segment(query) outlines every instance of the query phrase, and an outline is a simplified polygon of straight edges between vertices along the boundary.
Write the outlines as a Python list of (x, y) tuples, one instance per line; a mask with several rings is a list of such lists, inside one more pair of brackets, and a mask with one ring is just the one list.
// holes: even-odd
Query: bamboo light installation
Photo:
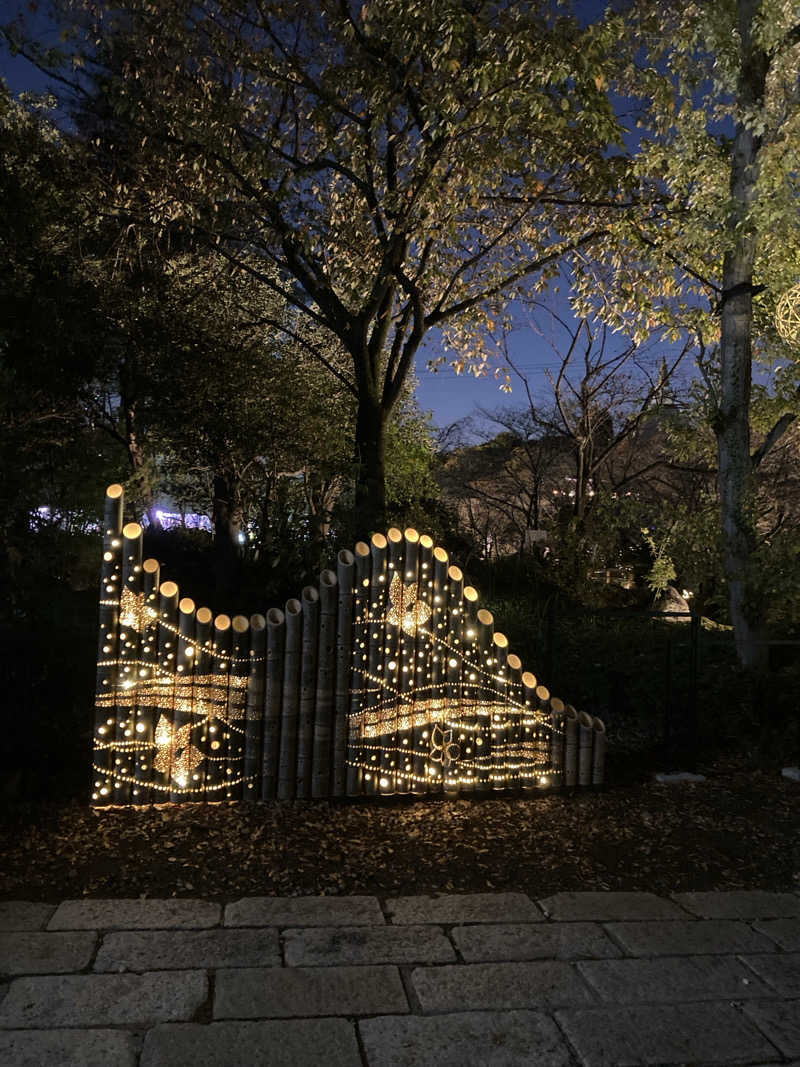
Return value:
[(93, 803), (100, 805), (193, 800), (255, 800), (441, 793), (450, 796), (477, 791), (603, 785), (606, 741), (604, 724), (554, 698), (513, 652), (457, 566), (427, 535), (393, 529), (338, 555), (336, 569), (321, 572), (319, 587), (306, 586), (300, 598), (252, 617), (216, 615), (180, 593), (176, 582), (164, 581), (157, 560), (142, 560), (142, 528), (135, 522), (122, 527), (123, 492), (117, 484), (107, 490), (104, 520), (97, 677)]

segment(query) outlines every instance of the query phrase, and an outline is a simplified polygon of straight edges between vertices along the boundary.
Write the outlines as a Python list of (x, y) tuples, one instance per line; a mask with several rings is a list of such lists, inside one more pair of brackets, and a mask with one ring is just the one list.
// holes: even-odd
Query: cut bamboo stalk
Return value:
[(600, 718), (594, 717), (592, 721), (593, 735), (592, 786), (602, 786), (604, 782), (606, 742), (606, 732), (605, 725)]
[(493, 637), (493, 658), (492, 669), (497, 710), (494, 715), (491, 734), (492, 740), (492, 787), (495, 792), (508, 788), (508, 730), (505, 709), (507, 689), (506, 661), (508, 653), (508, 639), (502, 632), (494, 632)]
[(333, 735), (333, 751), (332, 796), (339, 797), (345, 795), (347, 784), (347, 738), (352, 672), (353, 614), (354, 554), (347, 550), (340, 550), (337, 559), (338, 601), (336, 631), (336, 684)]
[(523, 701), (521, 678), (521, 660), (514, 653), (509, 653), (506, 658), (507, 684), (507, 696), (509, 723), (507, 733), (508, 787), (514, 790), (521, 789), (522, 751), (522, 725), (520, 707)]
[(311, 798), (313, 743), (320, 608), (318, 589), (307, 585), (301, 592), (302, 612), (302, 649), (300, 669), (300, 688), (297, 745), (297, 776), (296, 797), (304, 799)]
[(232, 654), (230, 668), (228, 694), (228, 711), (226, 727), (226, 783), (225, 796), (229, 801), (242, 799), (243, 792), (247, 691), (250, 668), (250, 649), (249, 618), (237, 614), (232, 621)]
[(479, 704), (479, 676), (476, 670), (479, 660), (477, 610), (478, 594), (472, 586), (465, 586), (464, 591), (461, 638), (463, 659), (461, 679), (459, 717), (464, 726), (457, 739), (459, 750), (459, 791), (473, 793), (478, 783), (474, 761), (477, 753), (476, 739), (479, 722), (477, 711)]
[(421, 586), (420, 555), (420, 536), (414, 528), (407, 528), (403, 535), (403, 570), (402, 579), (407, 596), (404, 600), (404, 621), (398, 633), (397, 661), (399, 666), (398, 681), (399, 699), (404, 712), (403, 724), (397, 728), (390, 767), (394, 791), (400, 794), (408, 794), (411, 790), (409, 764), (413, 770), (411, 755), (413, 744), (413, 716), (424, 693), (426, 666), (425, 662), (427, 606)]
[(228, 786), (227, 778), (228, 756), (227, 749), (229, 685), (233, 639), (231, 620), (227, 613), (214, 617), (212, 629), (211, 673), (213, 677), (211, 696), (212, 717), (208, 728), (209, 742), (209, 755), (207, 760), (206, 795), (211, 802), (225, 799)]
[(383, 615), (385, 621), (381, 625), (383, 639), (382, 664), (379, 673), (382, 679), (381, 705), (387, 715), (386, 724), (381, 734), (380, 765), (377, 791), (384, 795), (391, 795), (395, 790), (395, 773), (399, 740), (397, 730), (397, 712), (403, 700), (401, 689), (403, 659), (401, 649), (404, 635), (402, 628), (404, 609), (408, 606), (409, 586), (405, 574), (405, 545), (402, 532), (394, 527), (387, 530), (387, 565), (386, 582), (389, 588)]
[(151, 787), (155, 721), (158, 708), (158, 615), (160, 567), (157, 560), (151, 558), (145, 560), (142, 565), (144, 603), (146, 611), (146, 617), (140, 643), (139, 689), (140, 693), (137, 703), (136, 734), (137, 746), (135, 758), (133, 795), (137, 804), (149, 804), (154, 799)]
[(111, 745), (115, 737), (119, 644), (118, 628), (121, 574), (123, 494), (123, 487), (115, 482), (106, 489), (103, 525), (103, 545), (99, 602), (99, 622), (94, 725), (93, 781), (92, 802), (97, 805), (104, 805), (113, 801), (113, 749)]
[[(196, 767), (198, 794), (198, 798), (206, 799), (206, 786), (209, 762), (208, 757), (212, 755), (210, 727), (213, 723), (212, 687), (210, 683), (212, 668), (211, 633), (213, 617), (211, 610), (207, 607), (199, 607), (195, 617), (195, 679), (194, 688), (196, 707), (199, 719), (199, 742), (197, 747), (204, 760)], [(216, 800), (212, 794), (208, 799)]]
[(461, 682), (463, 654), (461, 645), (463, 594), (464, 584), (463, 573), (458, 566), (452, 565), (447, 569), (446, 606), (446, 646), (441, 650), (444, 658), (442, 682), (443, 698), (441, 709), (433, 717), (429, 728), (430, 736), (426, 739), (428, 747), (427, 758), (428, 762), (429, 792), (445, 792), (452, 796), (457, 794), (457, 781), (451, 772), (451, 757), (454, 752), (453, 724), (458, 722), (461, 696)]
[(177, 584), (171, 580), (160, 584), (159, 594), (157, 645), (158, 667), (158, 689), (157, 706), (153, 710), (155, 716), (152, 759), (153, 773), (152, 777), (153, 801), (162, 803), (169, 800), (173, 744), (173, 727), (175, 684), (175, 654), (177, 646), (177, 623), (179, 592)]
[(432, 682), (433, 657), (435, 653), (435, 629), (433, 623), (434, 593), (434, 548), (432, 539), (427, 534), (419, 537), (418, 554), (419, 581), (418, 585), (419, 623), (415, 637), (415, 689), (412, 703), (411, 726), (399, 734), (399, 760), (404, 779), (401, 783), (402, 791), (419, 794), (425, 790), (425, 783), (419, 780), (424, 772), (424, 762), (421, 757), (422, 727), (416, 724), (417, 718), (434, 697)]
[(266, 677), (264, 711), (264, 723), (261, 758), (261, 796), (264, 801), (274, 798), (278, 791), (279, 754), (282, 750), (281, 720), (284, 683), (284, 667), (286, 636), (286, 619), (284, 613), (275, 607), (267, 612), (266, 620), (267, 628)]
[(552, 765), (552, 726), (550, 712), (550, 693), (547, 687), (541, 684), (536, 687), (537, 715), (539, 720), (537, 752), (537, 773), (536, 784), (540, 787), (547, 783)]
[(191, 598), (185, 597), (180, 599), (178, 606), (178, 631), (175, 665), (175, 694), (173, 724), (175, 736), (183, 741), (181, 756), (176, 755), (181, 765), (173, 768), (170, 781), (170, 801), (178, 802), (189, 797), (197, 785), (192, 776), (196, 768), (188, 766), (192, 761), (190, 757), (194, 744), (193, 734), (195, 697), (193, 684), (195, 627), (195, 604)]
[[(382, 683), (382, 654), (386, 591), (387, 551), (387, 539), (383, 534), (375, 533), (371, 540), (371, 554), (372, 562), (370, 587), (367, 666), (365, 693), (366, 719), (365, 725), (368, 730), (376, 726), (380, 707), (383, 701)], [(364, 740), (365, 768), (363, 778), (364, 795), (372, 796), (377, 793), (380, 773), (380, 753), (383, 741), (382, 735)]]
[(564, 733), (565, 721), (565, 703), (558, 698), (552, 697), (550, 701), (551, 735), (551, 753), (550, 757), (551, 767), (551, 784), (562, 786), (564, 777), (565, 739)]
[(348, 719), (346, 790), (348, 796), (360, 796), (363, 791), (363, 768), (366, 757), (363, 734), (366, 709), (365, 693), (367, 680), (365, 673), (368, 664), (369, 604), (371, 564), (370, 546), (364, 542), (359, 542), (355, 546), (354, 559), (355, 565), (353, 619), (351, 691), (350, 711)]
[[(448, 553), (441, 547), (435, 547), (432, 554), (431, 616), (428, 626), (430, 633), (431, 648), (425, 689), (422, 697), (428, 700), (431, 708), (444, 707), (446, 690), (448, 581), (447, 576), (449, 561)], [(430, 749), (429, 735), (432, 723), (439, 713), (432, 711), (426, 724), (419, 723), (414, 725), (412, 733), (412, 792), (423, 793), (431, 790), (432, 784), (428, 771), (428, 756)]]
[(302, 603), (294, 598), (287, 601), (285, 612), (285, 642), (281, 715), (280, 748), (277, 795), (279, 799), (291, 799), (295, 797), (297, 786), (297, 749), (300, 665), (302, 646)]
[(246, 715), (244, 761), (243, 769), (244, 777), (242, 796), (246, 802), (255, 803), (261, 796), (261, 766), (263, 715), (265, 688), (266, 632), (266, 616), (256, 613), (250, 617), (250, 650), (249, 675), (246, 702)]
[(565, 712), (565, 753), (564, 784), (566, 788), (576, 788), (578, 778), (578, 713), (574, 707), (567, 705)]
[(579, 737), (578, 760), (578, 783), (580, 787), (590, 786), (592, 775), (592, 718), (585, 712), (581, 712), (578, 717)]
[(118, 804), (130, 804), (132, 796), (132, 785), (136, 764), (136, 728), (137, 692), (141, 630), (145, 625), (142, 562), (142, 527), (136, 522), (125, 524), (122, 533), (122, 588), (119, 621), (119, 684), (116, 720), (116, 746), (114, 758), (114, 784), (113, 803)]
[(485, 609), (479, 609), (477, 613), (479, 655), (476, 673), (478, 678), (480, 703), (478, 713), (478, 725), (475, 738), (478, 787), (485, 790), (492, 787), (492, 703), (494, 699), (494, 692), (491, 682), (491, 661), (493, 657), (493, 644), (494, 620), (492, 613)]
[(537, 680), (533, 673), (527, 671), (522, 674), (523, 703), (525, 708), (522, 724), (522, 741), (523, 759), (520, 774), (521, 784), (524, 791), (535, 789), (538, 779), (537, 763), (538, 759), (538, 738), (539, 726), (537, 712), (538, 702), (536, 694)]
[(336, 573), (331, 570), (323, 570), (320, 575), (319, 638), (313, 738), (313, 751), (311, 796), (317, 798), (330, 796), (331, 791), (332, 737), (336, 668), (338, 583)]

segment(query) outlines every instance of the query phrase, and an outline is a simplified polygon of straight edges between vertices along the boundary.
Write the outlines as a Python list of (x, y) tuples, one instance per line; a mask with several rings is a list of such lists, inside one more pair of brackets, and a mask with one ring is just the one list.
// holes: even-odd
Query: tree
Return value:
[[(620, 165), (605, 149), (619, 131), (606, 95), (603, 71), (612, 38), (604, 29), (581, 31), (575, 21), (551, 13), (546, 3), (489, 5), (475, 0), (375, 0), (362, 6), (350, 0), (239, 2), (134, 0), (121, 9), (94, 4), (96, 19), (83, 33), (82, 70), (102, 82), (113, 111), (107, 138), (137, 138), (140, 148), (139, 184), (164, 193), (148, 203), (147, 212), (167, 225), (180, 218), (222, 255), (241, 264), (308, 319), (334, 333), (349, 355), (357, 410), (354, 438), (357, 464), (356, 506), (362, 529), (382, 524), (385, 494), (384, 432), (425, 334), (442, 329), (459, 365), (484, 366), (489, 354), (481, 342), (485, 329), (519, 291), (544, 280), (568, 251), (592, 246), (604, 233), (603, 212), (618, 207), (609, 192)], [(125, 57), (119, 73), (114, 73), (114, 57)], [(49, 59), (27, 49), (44, 66)]]

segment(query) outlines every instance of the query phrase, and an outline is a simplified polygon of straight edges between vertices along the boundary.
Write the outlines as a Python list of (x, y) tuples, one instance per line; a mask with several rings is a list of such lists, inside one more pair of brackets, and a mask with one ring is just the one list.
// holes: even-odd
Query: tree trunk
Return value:
[(385, 529), (385, 416), (378, 401), (363, 395), (359, 398), (355, 434), (356, 482), (355, 487), (355, 533), (361, 538)]
[[(767, 661), (760, 616), (761, 606), (755, 602), (747, 572), (755, 542), (753, 519), (748, 507), (752, 493), (749, 413), (751, 382), (752, 281), (757, 239), (745, 217), (755, 198), (759, 169), (760, 140), (740, 122), (736, 127), (731, 164), (730, 187), (732, 206), (727, 229), (733, 241), (723, 260), (723, 291), (721, 313), (721, 399), (716, 424), (725, 570), (729, 588), (729, 605), (739, 662), (743, 668), (762, 668)], [(739, 0), (739, 15), (742, 52), (738, 99), (739, 107), (751, 107), (762, 103), (766, 71), (766, 58), (751, 42), (752, 20), (758, 5), (757, 0)]]

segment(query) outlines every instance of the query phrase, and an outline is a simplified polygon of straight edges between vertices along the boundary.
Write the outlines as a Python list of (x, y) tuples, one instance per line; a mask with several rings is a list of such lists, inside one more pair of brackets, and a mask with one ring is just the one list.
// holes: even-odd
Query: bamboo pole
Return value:
[(559, 786), (563, 785), (564, 774), (565, 744), (564, 730), (565, 726), (565, 706), (563, 701), (558, 698), (552, 697), (550, 701), (551, 733), (551, 759), (552, 783)]
[(547, 784), (552, 767), (552, 723), (550, 711), (550, 693), (547, 687), (541, 684), (536, 687), (536, 694), (540, 724), (538, 730), (538, 776), (535, 783), (540, 787)]
[(145, 627), (142, 565), (142, 528), (137, 522), (125, 524), (122, 533), (122, 588), (119, 619), (119, 689), (115, 730), (116, 744), (114, 758), (114, 787), (113, 800), (115, 804), (130, 804), (132, 799), (132, 784), (136, 763), (136, 729), (137, 692), (141, 630)]
[(521, 783), (523, 790), (528, 791), (534, 789), (538, 780), (538, 771), (537, 767), (539, 726), (536, 712), (538, 704), (536, 693), (538, 681), (533, 673), (526, 671), (522, 675), (523, 698), (525, 709), (522, 725), (522, 747), (524, 756), (520, 774)]
[(113, 798), (113, 750), (110, 746), (115, 734), (119, 644), (118, 629), (121, 573), (122, 539), (123, 487), (116, 483), (107, 487), (104, 506), (102, 558), (99, 603), (99, 623), (94, 724), (93, 781), (92, 802), (97, 805), (109, 804)]
[(221, 614), (214, 618), (212, 626), (211, 657), (211, 674), (213, 678), (211, 693), (211, 721), (208, 728), (209, 744), (206, 779), (206, 797), (212, 801), (220, 801), (225, 798), (227, 790), (227, 778), (228, 756), (227, 750), (229, 683), (232, 653), (233, 635), (230, 616)]
[(211, 610), (207, 607), (200, 607), (195, 614), (195, 697), (196, 709), (200, 718), (199, 726), (200, 730), (198, 749), (204, 760), (196, 767), (198, 796), (206, 799), (206, 784), (209, 764), (207, 759), (212, 754), (210, 728), (213, 721), (213, 706), (210, 702), (211, 693), (209, 683), (212, 667), (211, 632), (213, 617)]
[(225, 797), (229, 800), (239, 800), (243, 797), (247, 701), (247, 692), (250, 670), (250, 621), (245, 615), (236, 615), (232, 620), (232, 651), (228, 689), (228, 710), (226, 728), (226, 782)]
[(565, 753), (564, 784), (566, 788), (573, 788), (577, 787), (578, 771), (578, 713), (574, 707), (567, 705), (565, 711)]
[(382, 665), (379, 671), (382, 681), (381, 705), (392, 713), (381, 735), (380, 764), (378, 784), (378, 791), (383, 795), (390, 795), (394, 793), (396, 785), (397, 750), (399, 742), (397, 730), (397, 712), (403, 701), (401, 689), (403, 659), (401, 650), (404, 636), (402, 627), (403, 611), (408, 605), (408, 580), (405, 574), (405, 544), (402, 532), (396, 528), (390, 528), (387, 532), (387, 561), (386, 582), (388, 586), (388, 595), (383, 613), (385, 621), (381, 625), (383, 643), (382, 656)]
[(463, 656), (461, 644), (463, 595), (464, 584), (463, 573), (458, 566), (452, 565), (447, 569), (446, 604), (446, 645), (442, 651), (444, 658), (442, 682), (444, 700), (441, 711), (434, 716), (430, 726), (428, 761), (429, 789), (433, 792), (445, 792), (451, 796), (457, 795), (458, 790), (456, 778), (451, 772), (452, 757), (455, 743), (453, 724), (458, 722), (460, 711), (462, 666)]
[(144, 604), (146, 609), (146, 617), (140, 643), (139, 689), (140, 696), (137, 702), (136, 725), (137, 748), (135, 756), (133, 795), (137, 804), (147, 804), (153, 801), (153, 792), (151, 788), (155, 722), (158, 704), (157, 695), (159, 691), (158, 674), (158, 614), (160, 566), (157, 560), (150, 558), (142, 563)]
[(479, 722), (475, 737), (478, 784), (479, 789), (487, 789), (492, 787), (492, 715), (491, 704), (494, 699), (494, 690), (491, 684), (491, 663), (493, 648), (494, 619), (492, 613), (485, 609), (479, 609), (477, 613), (477, 623), (479, 658), (477, 675), (479, 684), (480, 705), (478, 714)]
[(261, 796), (264, 801), (274, 798), (278, 790), (278, 776), (279, 754), (282, 750), (282, 700), (284, 688), (284, 667), (286, 636), (286, 618), (283, 612), (273, 607), (266, 614), (267, 632), (266, 675), (264, 710), (264, 724), (261, 757)]
[(338, 552), (337, 563), (338, 598), (336, 632), (336, 685), (334, 711), (332, 784), (331, 795), (338, 798), (345, 794), (347, 785), (347, 739), (352, 671), (353, 611), (354, 554), (345, 549)]
[(508, 653), (508, 640), (504, 633), (497, 632), (493, 633), (493, 658), (492, 669), (497, 703), (504, 708), (495, 712), (491, 734), (492, 738), (492, 787), (495, 792), (508, 788), (508, 730), (505, 712), (507, 689), (506, 661)]
[(509, 722), (507, 733), (507, 747), (508, 787), (518, 791), (521, 787), (522, 753), (521, 749), (522, 735), (522, 725), (519, 705), (523, 702), (521, 680), (521, 660), (514, 653), (509, 653), (506, 658), (508, 710)]
[(348, 796), (360, 796), (363, 791), (364, 762), (366, 757), (364, 746), (363, 730), (366, 707), (365, 693), (367, 681), (365, 674), (368, 662), (369, 606), (371, 563), (370, 546), (364, 542), (359, 542), (355, 545), (354, 558), (355, 567), (354, 584), (351, 688), (350, 711), (348, 716), (346, 790)]
[(429, 706), (433, 698), (432, 673), (434, 650), (433, 604), (434, 598), (434, 548), (432, 539), (424, 533), (419, 539), (417, 556), (419, 578), (418, 585), (419, 621), (415, 635), (415, 665), (414, 690), (411, 705), (411, 726), (398, 734), (398, 760), (402, 777), (398, 792), (419, 794), (424, 791), (424, 783), (418, 779), (424, 772), (424, 764), (416, 753), (422, 742), (422, 726), (416, 725), (418, 716), (424, 715), (424, 708)]
[[(382, 656), (384, 623), (383, 622), (386, 591), (387, 551), (387, 539), (382, 533), (375, 533), (371, 540), (371, 571), (367, 649), (367, 674), (365, 691), (366, 725), (374, 724), (385, 695), (382, 689)], [(383, 736), (369, 738), (364, 744), (365, 766), (363, 778), (364, 795), (372, 796), (377, 793), (380, 773), (380, 754), (383, 744)]]
[(600, 718), (594, 717), (592, 721), (593, 733), (592, 786), (602, 786), (604, 782), (606, 742), (606, 726)]
[(585, 712), (581, 712), (578, 717), (579, 737), (578, 760), (578, 785), (582, 787), (591, 785), (592, 769), (592, 718)]
[(400, 667), (398, 685), (400, 703), (404, 710), (404, 725), (396, 731), (390, 769), (394, 780), (394, 791), (400, 794), (408, 794), (411, 790), (407, 765), (411, 765), (410, 753), (413, 743), (413, 717), (425, 687), (425, 636), (420, 631), (425, 627), (426, 605), (421, 587), (420, 550), (420, 536), (414, 528), (407, 528), (402, 536), (403, 571), (402, 580), (409, 595), (403, 625), (398, 632), (397, 661)]
[(336, 676), (338, 584), (336, 572), (323, 569), (320, 575), (319, 638), (313, 737), (313, 751), (311, 795), (316, 798), (330, 796), (332, 781), (331, 772), (333, 719)]
[(185, 597), (180, 599), (178, 606), (178, 631), (175, 659), (175, 691), (173, 729), (176, 739), (180, 738), (184, 743), (180, 748), (184, 750), (179, 767), (173, 767), (170, 780), (170, 801), (177, 802), (187, 798), (188, 792), (196, 786), (192, 779), (195, 768), (189, 766), (190, 761), (186, 752), (192, 740), (194, 717), (193, 661), (195, 633), (195, 603), (191, 598)]
[(277, 795), (279, 800), (295, 798), (297, 786), (297, 744), (299, 701), (299, 687), (302, 634), (302, 603), (294, 598), (286, 601), (285, 620), (285, 642), (281, 715), (280, 748)]
[(459, 788), (461, 792), (474, 792), (478, 782), (474, 761), (477, 753), (476, 742), (479, 726), (477, 711), (479, 704), (479, 675), (476, 669), (479, 663), (478, 629), (477, 614), (478, 592), (471, 586), (464, 586), (462, 629), (462, 641), (464, 661), (462, 667), (459, 719), (464, 725), (457, 739), (461, 763), (458, 774), (460, 781)]
[(304, 799), (310, 798), (313, 754), (313, 741), (319, 632), (320, 599), (318, 589), (307, 585), (301, 592), (302, 612), (302, 650), (300, 668), (300, 688), (297, 745), (297, 774), (296, 797)]
[(154, 727), (152, 763), (153, 769), (152, 782), (154, 802), (165, 802), (169, 800), (173, 742), (173, 727), (175, 684), (175, 653), (177, 645), (177, 621), (179, 592), (177, 584), (172, 581), (161, 582), (159, 589), (158, 623), (157, 640), (158, 674), (157, 707), (153, 708), (155, 720)]
[[(428, 624), (431, 646), (423, 697), (429, 701), (429, 708), (444, 704), (446, 687), (447, 639), (447, 609), (448, 587), (447, 575), (449, 560), (447, 552), (441, 547), (434, 547), (432, 554), (431, 616)], [(430, 749), (429, 734), (436, 716), (432, 711), (426, 724), (415, 723), (412, 733), (412, 792), (425, 793), (431, 790), (431, 780), (428, 774), (428, 756)]]
[(254, 803), (259, 799), (261, 792), (261, 767), (263, 716), (265, 688), (266, 632), (266, 619), (264, 615), (257, 613), (250, 616), (250, 652), (249, 673), (246, 702), (246, 714), (244, 760), (243, 766), (244, 780), (242, 794), (245, 802)]

